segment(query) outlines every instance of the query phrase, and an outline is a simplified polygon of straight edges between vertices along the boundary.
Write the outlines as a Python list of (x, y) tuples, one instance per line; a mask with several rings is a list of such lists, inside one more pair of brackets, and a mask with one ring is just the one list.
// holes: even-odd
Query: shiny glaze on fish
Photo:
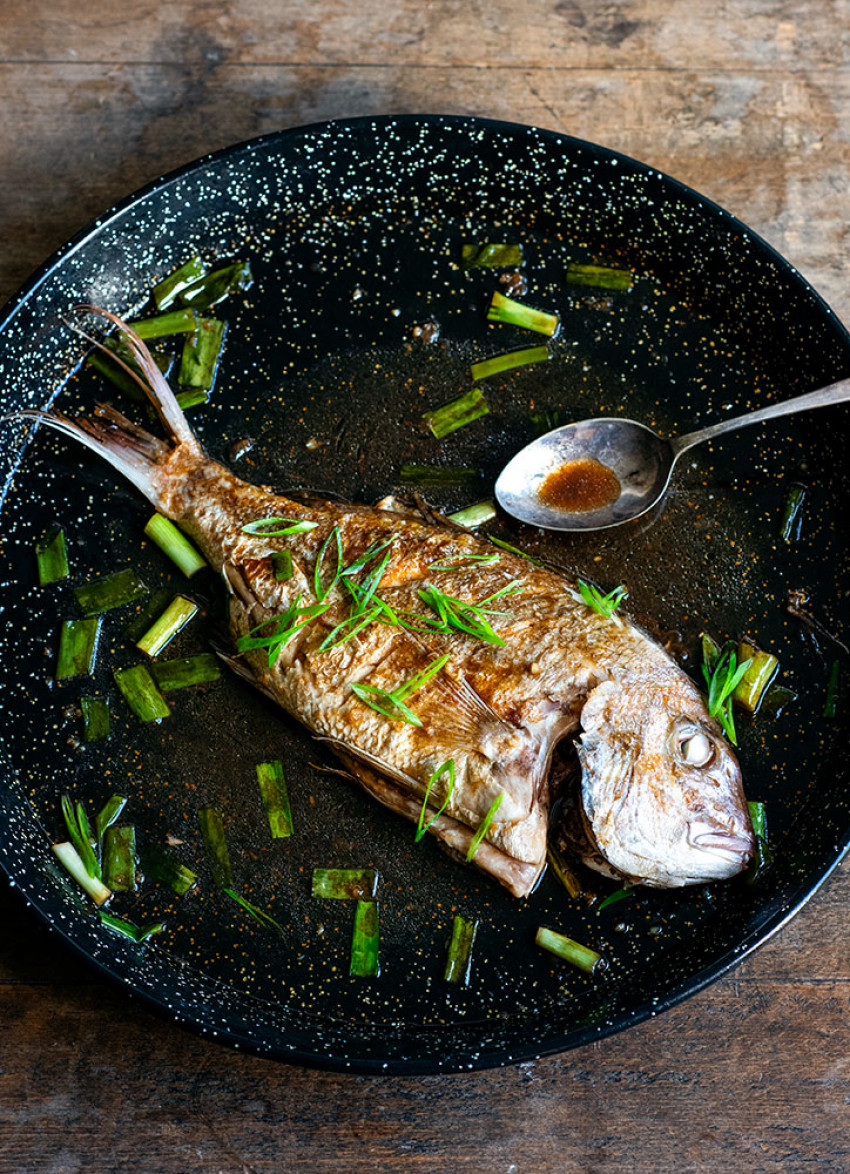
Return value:
[[(332, 745), (351, 772), (381, 803), (415, 821), (419, 819), (428, 781), (444, 762), (455, 760), (455, 785), (447, 795), (448, 774), (440, 776), (429, 795), (427, 819), (448, 799), (429, 831), (463, 857), (496, 798), (503, 797), (473, 860), (520, 897), (530, 893), (545, 868), (549, 798), (547, 779), (553, 747), (566, 735), (580, 730), (581, 808), (590, 864), (634, 881), (665, 888), (732, 876), (745, 866), (754, 846), (738, 764), (695, 686), (667, 653), (627, 619), (596, 614), (563, 576), (506, 552), (487, 566), (464, 560), (494, 553), (494, 546), (457, 527), (407, 511), (323, 502), (306, 506), (244, 482), (205, 455), (144, 345), (129, 330), (125, 335), (152, 389), (151, 397), (172, 440), (163, 443), (107, 406), (91, 421), (24, 412), (72, 436), (104, 456), (194, 540), (228, 587), (233, 641), (297, 605), (315, 604), (314, 570), (322, 545), (337, 527), (345, 566), (388, 538), (390, 557), (378, 593), (395, 612), (434, 617), (418, 593), (428, 583), (461, 600), (478, 603), (512, 584), (516, 590), (498, 600), (493, 621), (501, 646), (460, 634), (442, 635), (374, 621), (342, 645), (321, 652), (321, 641), (350, 613), (351, 595), (341, 583), (326, 596), (329, 609), (299, 629), (270, 664), (266, 649), (246, 651), (230, 663), (315, 734)], [(358, 682), (393, 691), (446, 653), (449, 662), (407, 701), (423, 725), (394, 721), (368, 707), (351, 689)], [(308, 532), (277, 538), (244, 533), (243, 526), (271, 516), (315, 522)], [(293, 557), (293, 576), (277, 581), (271, 557), (284, 549)]]

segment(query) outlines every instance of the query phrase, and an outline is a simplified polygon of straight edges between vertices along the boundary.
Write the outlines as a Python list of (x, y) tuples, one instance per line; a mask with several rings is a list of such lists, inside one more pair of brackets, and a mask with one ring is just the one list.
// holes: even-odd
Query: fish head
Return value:
[(655, 887), (675, 887), (731, 877), (742, 871), (754, 852), (754, 837), (742, 785), (740, 767), (718, 724), (711, 718), (696, 687), (683, 674), (674, 680), (621, 682), (605, 681), (590, 692), (581, 714), (582, 735), (577, 746), (582, 770), (582, 803), (586, 829), (604, 861), (619, 875)]

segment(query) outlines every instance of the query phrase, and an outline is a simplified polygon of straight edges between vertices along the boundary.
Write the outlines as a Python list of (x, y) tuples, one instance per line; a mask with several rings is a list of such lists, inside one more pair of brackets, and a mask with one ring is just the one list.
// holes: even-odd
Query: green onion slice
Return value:
[(87, 873), (91, 878), (102, 880), (102, 871), (95, 849), (97, 842), (81, 801), (73, 804), (68, 794), (63, 794), (60, 803), (69, 838)]
[(322, 652), (341, 645), (345, 643), (374, 622), (384, 613), (384, 605), (377, 605), (362, 613), (356, 611), (338, 624), (331, 630), (319, 646), (318, 651)]
[(117, 670), (113, 673), (115, 681), (132, 711), (143, 722), (148, 723), (170, 716), (170, 709), (165, 699), (160, 692), (146, 666), (139, 665)]
[(66, 542), (63, 530), (57, 525), (53, 525), (36, 545), (35, 550), (39, 582), (42, 587), (68, 577), (69, 573)]
[[(417, 843), (423, 838), (432, 825), (436, 821), (446, 808), (450, 800), (455, 784), (455, 760), (452, 758), (442, 763), (431, 775), (426, 787), (419, 816), (415, 839)], [(432, 817), (426, 822), (428, 800), (434, 786), (444, 774), (448, 774), (448, 784), (443, 802)]]
[(755, 839), (755, 852), (746, 872), (746, 879), (749, 884), (755, 882), (772, 862), (773, 856), (769, 841), (766, 814), (766, 805), (762, 802), (751, 801), (747, 804)]
[(582, 580), (578, 580), (578, 585), (581, 596), (586, 605), (599, 614), (607, 618), (611, 618), (623, 600), (628, 597), (628, 590), (621, 585), (604, 595), (597, 587)]
[(634, 896), (634, 888), (629, 886), (624, 886), (614, 891), (598, 902), (596, 906), (597, 912), (601, 911), (607, 907), (624, 899)]
[(316, 898), (354, 900), (373, 898), (377, 892), (378, 874), (376, 870), (368, 868), (349, 869), (333, 868), (314, 868), (312, 875), (312, 896)]
[(351, 577), (360, 571), (379, 554), (384, 551), (393, 544), (398, 536), (396, 532), (388, 537), (373, 544), (361, 555), (350, 564), (340, 571), (340, 575), (346, 577)]
[(501, 560), (501, 555), (495, 553), (490, 555), (459, 555), (453, 560), (446, 562), (429, 564), (427, 569), (435, 571), (450, 571), (468, 568), (472, 564), (480, 567), (493, 565)]
[(310, 531), (318, 526), (317, 522), (279, 517), (268, 517), (245, 524), (241, 528), (241, 532), (267, 538), (280, 537)]
[(445, 981), (458, 985), (468, 985), (470, 979), (473, 947), (479, 923), (456, 915), (453, 920), (452, 933), (448, 951), (444, 973)]
[(133, 321), (126, 323), (135, 333), (138, 337), (144, 340), (191, 332), (196, 328), (198, 321), (198, 315), (193, 308), (175, 310), (150, 318)]
[(586, 973), (592, 974), (601, 961), (601, 955), (597, 952), (560, 933), (543, 927), (539, 927), (536, 934), (535, 941), (537, 945), (551, 953), (567, 961)]
[(146, 877), (155, 882), (171, 888), (178, 896), (182, 896), (197, 883), (197, 874), (176, 859), (162, 847), (158, 845), (151, 845), (142, 853), (142, 866)]
[(209, 402), (209, 391), (202, 388), (195, 388), (177, 392), (175, 397), (180, 408), (185, 411), (191, 408), (205, 404)]
[(487, 535), (487, 540), (501, 549), (519, 557), (523, 558), (535, 566), (542, 566), (543, 564), (540, 560), (520, 549), (506, 542), (491, 535)]
[(89, 616), (97, 615), (136, 600), (148, 593), (148, 588), (131, 567), (94, 581), (74, 588), (74, 594), (84, 615)]
[(559, 327), (559, 316), (555, 314), (537, 310), (516, 301), (496, 291), (493, 295), (487, 314), (488, 321), (517, 326), (552, 337), (557, 334)]
[(107, 739), (110, 734), (110, 711), (108, 699), (85, 696), (80, 697), (80, 702), (83, 720), (83, 741), (87, 743)]
[(466, 856), (466, 860), (468, 863), (472, 862), (480, 845), (490, 828), (497, 812), (504, 798), (504, 792), (500, 792), (492, 804), (484, 818), (475, 833), (469, 846)]
[(99, 911), (100, 921), (107, 927), (139, 944), (143, 944), (151, 937), (163, 931), (165, 927), (163, 922), (150, 923), (146, 926), (138, 927), (126, 920), (117, 917), (105, 911)]
[(136, 643), (137, 648), (151, 657), (157, 656), (198, 612), (198, 605), (184, 596), (178, 594), (156, 621)]
[(376, 901), (358, 900), (355, 910), (350, 962), (350, 975), (360, 977), (376, 977), (380, 974), (379, 953), (380, 935), (378, 905)]
[(289, 838), (292, 834), (293, 826), (290, 802), (281, 761), (275, 760), (256, 764), (256, 772), (260, 793), (269, 823), (272, 838)]
[(548, 361), (550, 357), (550, 351), (546, 345), (524, 348), (502, 354), (471, 364), (471, 379), (476, 382), (480, 380), (518, 368), (525, 366)]
[(588, 286), (623, 292), (629, 291), (633, 285), (634, 279), (632, 271), (610, 267), (588, 264), (580, 264), (570, 261), (566, 274), (566, 280), (567, 284)]
[(167, 277), (155, 284), (152, 290), (153, 299), (158, 310), (162, 311), (168, 308), (177, 298), (181, 292), (204, 276), (206, 268), (200, 256), (196, 254)]
[(154, 662), (149, 666), (149, 670), (158, 688), (164, 692), (219, 680), (222, 676), (219, 658), (214, 653), (201, 653), (188, 657), (165, 661)]
[(95, 821), (95, 831), (98, 843), (102, 842), (106, 830), (114, 824), (119, 817), (127, 802), (127, 798), (117, 795), (112, 795), (98, 814)]
[(732, 693), (732, 700), (751, 713), (758, 711), (766, 691), (779, 670), (779, 660), (772, 654), (758, 649), (746, 642), (740, 642), (737, 653), (739, 663), (747, 662), (747, 668)]
[(187, 577), (191, 577), (198, 571), (207, 565), (205, 560), (176, 526), (161, 514), (154, 514), (145, 527), (144, 532), (178, 567)]
[(136, 888), (136, 847), (135, 828), (131, 826), (120, 826), (112, 824), (105, 829), (103, 840), (103, 879), (107, 886), (114, 891), (128, 891)]
[(249, 289), (254, 282), (249, 261), (239, 261), (207, 273), (181, 291), (180, 300), (196, 309), (205, 310), (223, 300), (231, 293)]
[[(341, 535), (338, 526), (334, 526), (327, 536), (320, 549), (314, 569), (314, 592), (318, 601), (322, 602), (333, 589), (342, 573), (343, 567), (343, 555)], [(336, 550), (336, 565), (329, 582), (325, 586), (322, 582), (322, 571), (325, 557), (332, 541), (334, 542)]]
[(56, 679), (61, 680), (80, 675), (91, 675), (94, 671), (101, 626), (101, 616), (89, 617), (91, 618), (64, 621), (61, 628), (56, 673)]
[(447, 515), (449, 520), (459, 526), (469, 529), (474, 529), (493, 519), (497, 516), (495, 505), (494, 501), (487, 499)]
[(834, 719), (837, 714), (837, 708), (841, 671), (841, 666), (839, 660), (834, 660), (831, 665), (827, 685), (826, 696), (824, 704), (823, 715), (826, 719)]
[(393, 690), (389, 691), (367, 684), (359, 682), (351, 683), (352, 690), (359, 699), (376, 711), (394, 720), (404, 721), (415, 726), (421, 726), (422, 722), (410, 708), (404, 704), (406, 699), (421, 688), (446, 666), (450, 658), (450, 654), (446, 654), (435, 660), (414, 676)]
[(223, 892), (233, 900), (264, 928), (281, 937), (285, 937), (285, 932), (282, 926), (270, 915), (238, 894), (232, 887), (224, 887)]
[(210, 806), (199, 809), (198, 819), (213, 881), (216, 886), (222, 889), (232, 888), (233, 884), (232, 870), (229, 852), (225, 836), (222, 812), (214, 807)]
[[(196, 329), (186, 336), (183, 346), (178, 379), (180, 385), (197, 393), (209, 393), (212, 389), (223, 349), (225, 333), (225, 323), (216, 319), (203, 318), (198, 321)], [(194, 399), (191, 406), (204, 400)]]
[(294, 571), (292, 555), (290, 551), (286, 550), (287, 551), (277, 552), (271, 555), (272, 570), (276, 581), (280, 582), (290, 580), (293, 576)]
[(737, 746), (737, 739), (732, 708), (732, 695), (749, 667), (749, 659), (738, 665), (735, 649), (727, 646), (717, 657), (712, 657), (711, 648), (704, 637), (703, 642), (704, 662), (702, 666), (703, 675), (707, 685), (707, 705), (710, 716), (717, 719), (732, 744)]
[[(274, 616), (262, 622), (237, 640), (237, 651), (242, 652), (260, 649), (268, 649), (268, 666), (272, 667), (283, 648), (293, 636), (332, 606), (326, 603), (321, 603), (300, 608), (301, 593), (297, 598), (279, 618)], [(272, 631), (260, 636), (255, 633), (268, 628), (272, 624), (276, 625)]]
[(435, 438), (439, 440), (479, 418), (489, 413), (489, 407), (480, 389), (474, 388), (461, 396), (437, 409), (423, 414), (423, 422), (431, 431)]
[(521, 266), (523, 262), (523, 252), (521, 244), (507, 244), (491, 243), (479, 244), (463, 243), (462, 248), (462, 261), (465, 268), (516, 268)]
[(785, 543), (790, 544), (798, 540), (802, 529), (803, 509), (807, 490), (805, 486), (799, 483), (792, 483), (787, 492), (783, 507), (780, 535)]
[(52, 850), (67, 871), (88, 894), (98, 906), (104, 904), (112, 896), (111, 892), (99, 878), (91, 876), (71, 841), (52, 844)]
[(547, 848), (547, 860), (556, 876), (566, 890), (570, 897), (577, 898), (581, 896), (584, 889), (578, 877), (569, 865), (561, 852), (554, 845), (549, 844)]

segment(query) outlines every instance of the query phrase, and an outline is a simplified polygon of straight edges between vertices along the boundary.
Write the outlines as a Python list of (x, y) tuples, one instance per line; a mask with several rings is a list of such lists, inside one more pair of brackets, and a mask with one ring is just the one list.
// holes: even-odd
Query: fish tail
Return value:
[[(145, 344), (133, 330), (116, 315), (92, 305), (74, 307), (77, 312), (98, 314), (117, 327), (142, 375), (107, 351), (145, 391), (170, 439), (162, 440), (129, 419), (111, 405), (98, 404), (93, 417), (73, 420), (66, 416), (37, 410), (26, 410), (15, 413), (12, 418), (35, 420), (75, 440), (100, 456), (129, 480), (158, 508), (162, 505), (162, 479), (156, 473), (178, 446), (200, 455), (201, 449), (174, 394)], [(98, 340), (91, 340), (100, 348), (106, 350)]]

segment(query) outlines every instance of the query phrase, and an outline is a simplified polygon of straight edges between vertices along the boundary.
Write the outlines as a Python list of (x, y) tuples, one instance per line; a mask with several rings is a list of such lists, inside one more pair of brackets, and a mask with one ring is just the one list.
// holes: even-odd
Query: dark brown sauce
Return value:
[(613, 502), (620, 496), (621, 488), (619, 481), (613, 470), (592, 458), (582, 458), (557, 467), (545, 477), (538, 491), (538, 496), (543, 503), (553, 508), (571, 512), (585, 512), (600, 508)]

